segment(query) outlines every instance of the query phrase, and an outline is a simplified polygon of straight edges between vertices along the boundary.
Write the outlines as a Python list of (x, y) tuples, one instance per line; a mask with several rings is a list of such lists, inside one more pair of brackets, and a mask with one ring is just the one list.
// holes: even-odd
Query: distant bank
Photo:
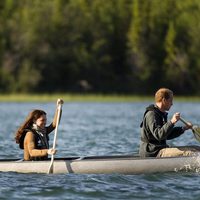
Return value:
[[(150, 101), (154, 102), (153, 96), (147, 96), (131, 95), (127, 95), (109, 94), (111, 95), (105, 94), (73, 94), (59, 93), (56, 93), (52, 94), (4, 94), (0, 95), (0, 102), (55, 102), (58, 98), (62, 98), (65, 102), (131, 102)], [(200, 96), (175, 96), (174, 101), (181, 101), (200, 102)]]

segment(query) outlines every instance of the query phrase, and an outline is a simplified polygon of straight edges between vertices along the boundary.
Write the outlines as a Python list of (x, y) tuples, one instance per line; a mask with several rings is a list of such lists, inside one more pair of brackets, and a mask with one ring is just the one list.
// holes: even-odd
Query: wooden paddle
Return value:
[[(57, 108), (58, 112), (57, 113), (57, 117), (55, 131), (53, 145), (52, 149), (55, 149), (56, 147), (56, 143), (57, 137), (58, 127), (60, 119), (62, 106), (62, 103), (60, 102), (58, 102)], [(54, 156), (52, 153), (51, 158), (51, 162), (48, 170), (48, 174), (53, 173), (53, 168)], [(57, 100), (59, 101), (59, 99)]]
[[(196, 138), (196, 140), (200, 142), (200, 127), (196, 126), (197, 125), (192, 125), (192, 128), (191, 128), (195, 138)], [(180, 122), (181, 120), (185, 125), (189, 125), (189, 123), (185, 120), (182, 118), (180, 118)]]

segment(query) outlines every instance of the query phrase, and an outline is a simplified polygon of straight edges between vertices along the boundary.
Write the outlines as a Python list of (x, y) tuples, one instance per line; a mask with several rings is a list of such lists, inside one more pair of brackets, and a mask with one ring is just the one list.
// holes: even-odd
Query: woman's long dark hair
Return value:
[(15, 137), (16, 143), (20, 144), (18, 143), (20, 143), (20, 139), (24, 132), (24, 129), (28, 129), (32, 127), (33, 123), (35, 123), (35, 121), (43, 115), (46, 115), (46, 112), (42, 110), (32, 110), (34, 111), (30, 112), (25, 121), (18, 129), (15, 134)]

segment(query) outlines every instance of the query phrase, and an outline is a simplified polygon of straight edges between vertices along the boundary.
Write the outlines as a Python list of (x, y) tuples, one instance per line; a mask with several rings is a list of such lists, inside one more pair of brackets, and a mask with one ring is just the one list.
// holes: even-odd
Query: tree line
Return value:
[(168, 87), (174, 90), (176, 94), (193, 95), (200, 94), (198, 86), (200, 85), (200, 0), (194, 0), (81, 0), (0, 0), (0, 93), (21, 92), (27, 93), (36, 92), (83, 92), (106, 93), (137, 94), (150, 94), (160, 87)]

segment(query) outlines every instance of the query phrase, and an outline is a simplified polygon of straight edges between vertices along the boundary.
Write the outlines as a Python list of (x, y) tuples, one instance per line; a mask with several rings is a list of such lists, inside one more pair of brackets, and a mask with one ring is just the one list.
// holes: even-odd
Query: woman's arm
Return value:
[(59, 104), (63, 104), (65, 102), (61, 99), (58, 99), (57, 102), (56, 110), (54, 116), (53, 122), (47, 127), (47, 132), (48, 134), (54, 130), (56, 126), (57, 118), (60, 117), (58, 118), (61, 119), (62, 112), (62, 108), (60, 114), (60, 116), (59, 116), (58, 115), (58, 106)]

